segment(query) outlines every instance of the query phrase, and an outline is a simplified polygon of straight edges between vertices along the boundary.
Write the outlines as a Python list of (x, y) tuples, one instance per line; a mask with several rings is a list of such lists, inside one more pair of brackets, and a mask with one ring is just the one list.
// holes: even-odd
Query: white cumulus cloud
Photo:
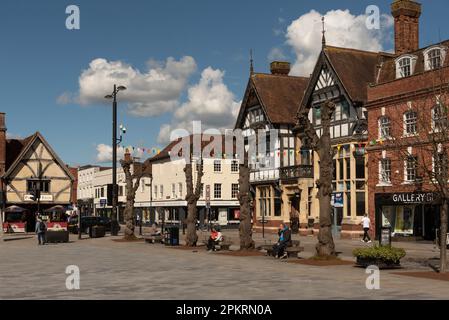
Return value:
[[(105, 163), (112, 162), (112, 148), (110, 145), (104, 144), (98, 144), (96, 148), (97, 150), (97, 154), (96, 159), (98, 163)], [(124, 156), (125, 150), (127, 150), (127, 148), (118, 145), (117, 150), (117, 158), (121, 160)], [(130, 150), (128, 149), (133, 157), (135, 157), (142, 158), (143, 154), (143, 151), (139, 149)]]
[[(124, 62), (120, 61), (111, 61), (101, 58), (91, 61), (88, 68), (82, 72), (79, 78), (79, 95), (76, 100), (83, 105), (105, 102), (104, 96), (111, 93), (114, 84), (126, 86), (127, 90), (120, 93), (120, 101), (128, 103), (128, 112), (136, 116), (156, 116), (166, 112), (172, 112), (179, 104), (179, 100), (180, 96), (187, 86), (189, 78), (196, 70), (196, 63), (193, 57), (185, 56), (178, 60), (170, 57), (164, 62), (159, 62), (151, 60), (147, 63), (148, 69), (143, 72)], [(58, 99), (58, 103), (67, 103), (70, 96), (68, 93), (63, 93)]]
[[(384, 51), (383, 44), (390, 36), (389, 30), (393, 24), (393, 19), (388, 15), (381, 15), (381, 30), (368, 29), (366, 25), (367, 15), (360, 15), (356, 16), (351, 14), (349, 10), (330, 10), (325, 15), (326, 43), (329, 45), (359, 49), (370, 51)], [(322, 25), (321, 19), (323, 15), (313, 9), (308, 13), (303, 15), (289, 25), (286, 32), (287, 44), (292, 47), (296, 55), (296, 62), (293, 64), (291, 74), (308, 76), (312, 72), (317, 60), (319, 52), (321, 51)]]
[(240, 102), (236, 101), (236, 97), (229, 89), (223, 81), (226, 72), (208, 67), (202, 71), (201, 77), (198, 83), (189, 88), (188, 92), (187, 101), (180, 106), (175, 112), (171, 123), (162, 125), (160, 131), (158, 138), (158, 143), (165, 143), (169, 142), (170, 136), (170, 132), (175, 129), (185, 129), (192, 132), (192, 121), (201, 121), (202, 130), (211, 128), (222, 129), (233, 128), (240, 106)]

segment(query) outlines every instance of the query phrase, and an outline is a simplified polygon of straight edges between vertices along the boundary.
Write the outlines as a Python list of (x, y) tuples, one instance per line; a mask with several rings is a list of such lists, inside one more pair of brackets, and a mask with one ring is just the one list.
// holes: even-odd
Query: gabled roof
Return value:
[[(171, 150), (179, 143), (182, 141), (182, 137), (178, 139), (171, 142), (158, 154), (151, 158), (146, 160), (145, 163), (151, 163), (167, 159), (169, 159)], [(213, 141), (212, 137), (219, 137), (219, 135), (208, 135), (210, 139), (209, 141), (205, 141), (201, 140), (201, 150), (202, 150)], [(222, 135), (222, 139), (221, 152), (223, 154), (225, 154), (226, 150), (226, 135)], [(192, 140), (193, 135), (189, 135), (190, 143), (190, 148), (192, 151), (193, 147), (193, 138)], [(234, 140), (233, 151), (235, 154), (236, 148), (235, 141)], [(182, 152), (182, 148), (180, 151)], [(201, 139), (203, 138), (202, 136)]]
[(298, 77), (279, 75), (256, 73), (251, 78), (260, 101), (264, 108), (271, 123), (278, 124), (295, 124), (295, 117), (298, 106), (303, 96), (310, 78), (302, 77)]
[(379, 62), (380, 53), (353, 49), (329, 46), (325, 46), (324, 52), (334, 70), (353, 102), (361, 102), (365, 103), (367, 100), (367, 90), (368, 84), (375, 82), (377, 66)]
[(74, 177), (65, 163), (61, 160), (48, 143), (45, 139), (40, 133), (41, 132), (37, 132), (32, 135), (26, 138), (21, 140), (17, 139), (8, 139), (6, 142), (6, 171), (2, 178), (5, 179), (11, 174), (30, 149), (36, 140), (40, 140), (44, 145), (50, 153), (55, 160), (73, 182), (76, 178)]
[(251, 75), (239, 113), (236, 128), (243, 119), (247, 105), (248, 96), (253, 89), (270, 123), (275, 124), (295, 124), (295, 118), (297, 109), (309, 82), (309, 78), (303, 77), (298, 77), (282, 75), (277, 75), (261, 73), (255, 73)]

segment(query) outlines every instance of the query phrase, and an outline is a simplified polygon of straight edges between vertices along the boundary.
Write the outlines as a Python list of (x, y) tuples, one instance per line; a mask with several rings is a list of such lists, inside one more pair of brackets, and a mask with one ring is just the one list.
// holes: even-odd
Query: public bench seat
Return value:
[(163, 237), (162, 235), (144, 235), (143, 237), (146, 243), (153, 243), (151, 244), (159, 243), (163, 243), (164, 238)]
[[(304, 247), (300, 246), (300, 241), (298, 240), (292, 240), (291, 242), (291, 246), (289, 246), (284, 250), (287, 254), (288, 258), (296, 256), (297, 258), (299, 255), (299, 253), (304, 251)], [(270, 256), (274, 256), (273, 245), (265, 245), (260, 247), (260, 249), (265, 250), (267, 251), (267, 255)]]

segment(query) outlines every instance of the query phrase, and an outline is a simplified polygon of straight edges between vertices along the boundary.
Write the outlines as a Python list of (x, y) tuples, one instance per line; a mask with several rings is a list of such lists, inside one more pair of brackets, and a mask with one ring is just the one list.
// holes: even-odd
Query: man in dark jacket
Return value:
[(286, 248), (291, 245), (291, 232), (287, 225), (283, 222), (280, 226), (278, 233), (279, 237), (279, 238), (278, 242), (273, 246), (273, 252), (274, 256), (278, 259), (279, 258), (283, 259), (287, 258), (287, 254), (285, 251)]
[(38, 245), (44, 245), (46, 241), (46, 236), (45, 238), (47, 228), (45, 222), (38, 218), (35, 229), (35, 231), (38, 237)]

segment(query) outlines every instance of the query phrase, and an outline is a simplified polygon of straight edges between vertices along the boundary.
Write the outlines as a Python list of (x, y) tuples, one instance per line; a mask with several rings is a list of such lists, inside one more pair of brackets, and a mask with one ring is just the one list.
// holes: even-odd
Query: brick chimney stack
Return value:
[(6, 134), (5, 117), (5, 113), (0, 113), (0, 176), (4, 174), (5, 173), (6, 161)]
[(273, 75), (283, 75), (288, 76), (288, 75), (290, 72), (291, 67), (289, 62), (279, 61), (273, 61), (270, 65), (270, 70)]
[(412, 0), (395, 0), (391, 5), (392, 14), (394, 18), (395, 38), (395, 53), (398, 55), (418, 50), (419, 48), (419, 20), (421, 13), (421, 4)]

